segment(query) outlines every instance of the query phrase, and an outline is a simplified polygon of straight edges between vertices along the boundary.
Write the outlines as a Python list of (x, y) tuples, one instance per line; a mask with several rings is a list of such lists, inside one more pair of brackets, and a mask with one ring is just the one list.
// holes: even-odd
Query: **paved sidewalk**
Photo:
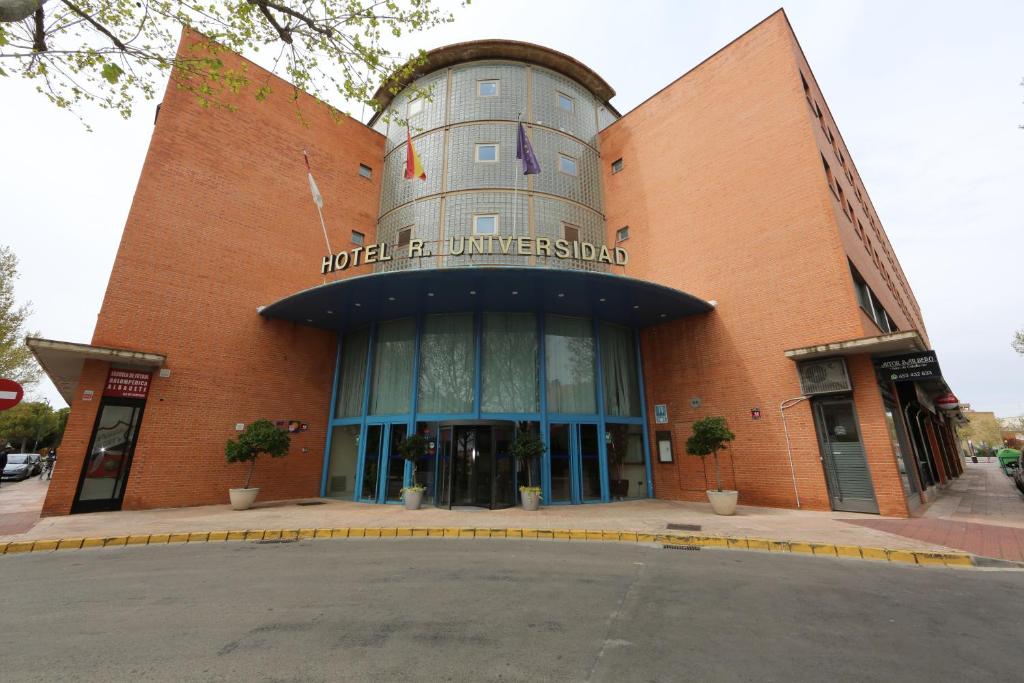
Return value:
[(122, 535), (258, 529), (444, 527), (509, 528), (633, 531), (644, 533), (666, 533), (670, 525), (689, 525), (677, 532), (786, 541), (881, 547), (895, 550), (950, 551), (947, 547), (844, 522), (852, 516), (847, 513), (812, 512), (739, 506), (736, 516), (722, 517), (714, 514), (707, 503), (686, 503), (658, 500), (629, 501), (607, 504), (545, 507), (535, 513), (516, 508), (501, 510), (468, 509), (442, 510), (430, 507), (410, 512), (398, 505), (374, 505), (313, 498), (314, 505), (299, 505), (300, 500), (265, 503), (243, 512), (233, 511), (226, 505), (139, 511), (128, 511), (42, 518), (30, 530), (0, 537), (1, 541), (117, 536)]
[(936, 544), (978, 555), (1019, 562), (1024, 561), (1024, 499), (1010, 478), (1003, 474), (997, 463), (974, 463), (968, 462), (963, 475), (946, 489), (916, 517), (908, 519), (865, 518), (848, 520), (850, 524), (898, 535), (930, 544)]
[(37, 476), (19, 482), (7, 481), (0, 484), (0, 539), (6, 535), (27, 533), (39, 519), (39, 515), (49, 484), (49, 480), (42, 480)]

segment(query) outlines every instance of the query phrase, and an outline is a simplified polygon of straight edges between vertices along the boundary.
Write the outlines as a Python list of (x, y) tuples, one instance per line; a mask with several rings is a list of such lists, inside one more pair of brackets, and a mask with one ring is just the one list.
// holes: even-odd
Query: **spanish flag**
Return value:
[(425, 181), (427, 177), (420, 158), (413, 146), (409, 130), (407, 128), (407, 153), (405, 173), (405, 179), (409, 179), (418, 178)]

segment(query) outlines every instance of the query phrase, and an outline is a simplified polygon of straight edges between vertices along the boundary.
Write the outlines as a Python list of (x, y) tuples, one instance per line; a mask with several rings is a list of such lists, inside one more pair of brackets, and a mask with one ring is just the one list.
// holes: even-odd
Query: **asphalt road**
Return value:
[(729, 551), (682, 551), (617, 543), (414, 539), (207, 544), (40, 553), (0, 557), (4, 591), (0, 611), (0, 680), (330, 681), (416, 681), (953, 680), (1020, 681), (1024, 663), (1024, 573), (971, 571)]

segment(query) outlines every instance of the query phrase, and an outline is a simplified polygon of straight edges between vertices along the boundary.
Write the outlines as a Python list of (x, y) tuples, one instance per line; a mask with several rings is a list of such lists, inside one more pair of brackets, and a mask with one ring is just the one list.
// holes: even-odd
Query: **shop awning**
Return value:
[(164, 366), (166, 356), (159, 354), (96, 346), (85, 344), (27, 337), (26, 344), (67, 403), (71, 404), (82, 369), (85, 360), (95, 360), (106, 361), (119, 368), (155, 369)]
[(259, 309), (262, 316), (330, 330), (341, 330), (350, 326), (420, 314), (479, 311), (548, 313), (589, 316), (638, 328), (713, 310), (712, 304), (695, 296), (666, 286), (613, 274), (577, 270), (531, 267), (440, 268), (378, 273), (338, 280), (293, 294)]
[(792, 360), (797, 361), (830, 356), (840, 356), (860, 354), (869, 354), (874, 356), (889, 355), (927, 350), (927, 346), (918, 331), (906, 331), (862, 338), (832, 342), (825, 344), (791, 349), (784, 352), (786, 356)]

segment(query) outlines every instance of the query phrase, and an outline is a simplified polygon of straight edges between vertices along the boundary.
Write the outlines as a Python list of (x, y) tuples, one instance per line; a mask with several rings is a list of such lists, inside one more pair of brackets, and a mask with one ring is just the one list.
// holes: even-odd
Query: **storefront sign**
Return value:
[(667, 404), (656, 404), (654, 407), (655, 423), (660, 424), (668, 424), (668, 417)]
[(292, 433), (304, 432), (308, 430), (308, 424), (300, 420), (296, 420), (279, 420), (275, 421), (275, 426), (282, 430)]
[(910, 382), (931, 379), (940, 379), (942, 375), (934, 351), (925, 351), (877, 359), (876, 364), (885, 379), (895, 382)]
[(408, 244), (400, 247), (385, 243), (379, 243), (362, 246), (322, 257), (321, 274), (343, 271), (360, 265), (391, 261), (396, 257), (409, 259), (441, 255), (446, 256), (498, 255), (546, 257), (560, 259), (569, 259), (625, 266), (628, 261), (628, 253), (624, 248), (616, 247), (610, 249), (606, 246), (584, 242), (544, 237), (522, 236), (475, 235), (450, 237), (441, 244), (440, 255), (427, 248), (425, 240), (411, 239)]
[(147, 398), (151, 374), (146, 372), (111, 368), (103, 394), (104, 397), (143, 399)]
[(671, 431), (656, 431), (656, 437), (658, 460), (659, 463), (669, 463), (673, 462), (673, 456), (671, 435)]
[(751, 408), (751, 418), (754, 420), (761, 420), (761, 412), (760, 408)]

